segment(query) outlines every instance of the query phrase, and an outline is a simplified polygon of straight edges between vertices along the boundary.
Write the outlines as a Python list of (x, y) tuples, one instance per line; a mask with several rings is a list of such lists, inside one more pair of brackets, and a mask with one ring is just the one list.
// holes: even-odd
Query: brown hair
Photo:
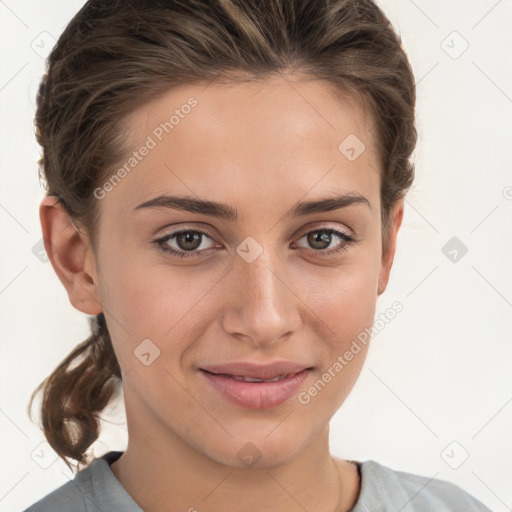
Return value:
[[(383, 12), (370, 0), (89, 0), (67, 26), (49, 56), (37, 97), (36, 135), (42, 150), (39, 175), (48, 195), (57, 196), (68, 215), (85, 227), (94, 248), (99, 220), (99, 209), (93, 191), (107, 180), (126, 152), (126, 129), (122, 120), (131, 110), (174, 86), (218, 79), (237, 80), (260, 79), (292, 70), (329, 83), (346, 97), (353, 96), (363, 103), (375, 124), (376, 144), (380, 157), (383, 248), (386, 244), (391, 210), (396, 201), (404, 196), (414, 179), (414, 165), (410, 160), (417, 138), (414, 113), (416, 94), (414, 77), (400, 38)], [(76, 347), (34, 392), (29, 405), (29, 414), (36, 392), (43, 390), (41, 413), (44, 433), (50, 445), (69, 466), (65, 456), (84, 464), (86, 450), (99, 436), (99, 413), (105, 408), (122, 379), (103, 314), (91, 318), (92, 335)]]

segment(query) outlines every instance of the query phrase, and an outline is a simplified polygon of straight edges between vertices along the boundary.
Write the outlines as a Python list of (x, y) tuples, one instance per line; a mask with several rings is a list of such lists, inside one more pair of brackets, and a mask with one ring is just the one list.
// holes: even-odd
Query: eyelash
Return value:
[[(202, 254), (209, 252), (215, 248), (206, 249), (201, 251), (192, 251), (188, 252), (184, 251), (177, 251), (164, 244), (170, 240), (181, 234), (188, 233), (198, 233), (212, 239), (212, 237), (208, 232), (198, 229), (183, 229), (153, 240), (158, 250), (164, 253), (181, 258), (197, 258), (202, 256)], [(336, 235), (345, 242), (339, 247), (335, 249), (325, 250), (311, 250), (308, 254), (321, 255), (331, 255), (347, 251), (350, 245), (358, 241), (357, 240), (343, 232), (332, 228), (318, 228), (304, 233), (299, 239), (313, 233), (322, 232), (332, 235)]]

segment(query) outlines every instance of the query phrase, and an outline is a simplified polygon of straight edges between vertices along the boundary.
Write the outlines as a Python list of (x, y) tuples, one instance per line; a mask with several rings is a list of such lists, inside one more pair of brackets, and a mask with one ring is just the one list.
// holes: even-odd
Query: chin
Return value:
[[(291, 432), (283, 428), (281, 434), (276, 433), (280, 427), (273, 431), (262, 428), (259, 433), (255, 433), (254, 428), (251, 435), (236, 435), (227, 442), (221, 443), (214, 446), (203, 446), (203, 454), (218, 463), (235, 468), (244, 469), (266, 469), (286, 464), (300, 455), (312, 441), (313, 437), (304, 439), (304, 430)], [(272, 432), (269, 436), (268, 432)]]

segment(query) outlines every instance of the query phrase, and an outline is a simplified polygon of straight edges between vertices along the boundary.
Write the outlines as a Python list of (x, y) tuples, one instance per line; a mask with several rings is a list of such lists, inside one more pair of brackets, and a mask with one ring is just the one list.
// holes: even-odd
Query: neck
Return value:
[(328, 441), (328, 425), (300, 455), (283, 464), (266, 468), (236, 468), (219, 463), (185, 443), (162, 425), (147, 424), (149, 420), (139, 415), (137, 419), (128, 417), (129, 442), (124, 454), (110, 466), (113, 473), (140, 507), (147, 512), (167, 512), (171, 503), (174, 510), (221, 512), (227, 510), (296, 512), (306, 510), (337, 512), (348, 510), (355, 504), (359, 491), (359, 482), (356, 468), (347, 462), (332, 457), (329, 452)]

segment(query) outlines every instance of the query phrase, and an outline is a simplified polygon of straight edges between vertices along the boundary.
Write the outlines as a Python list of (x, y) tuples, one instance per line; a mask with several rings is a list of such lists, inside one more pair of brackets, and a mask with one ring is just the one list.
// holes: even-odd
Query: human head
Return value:
[[(137, 108), (179, 86), (222, 80), (231, 81), (263, 80), (291, 71), (328, 82), (341, 98), (354, 99), (366, 110), (379, 159), (382, 236), (382, 251), (388, 247), (391, 208), (403, 197), (413, 180), (413, 165), (409, 160), (416, 141), (414, 122), (415, 85), (409, 63), (398, 38), (381, 10), (371, 1), (321, 2), (314, 0), (247, 2), (222, 0), (218, 2), (189, 1), (185, 3), (165, 1), (87, 2), (66, 28), (48, 59), (48, 70), (42, 81), (37, 101), (36, 123), (38, 140), (44, 150), (39, 167), (49, 196), (56, 196), (71, 219), (85, 231), (94, 250), (101, 221), (99, 202), (93, 192), (107, 181), (127, 153), (126, 143), (129, 138), (126, 120)], [(91, 337), (66, 358), (46, 382), (42, 414), (45, 433), (52, 447), (61, 455), (81, 461), (87, 448), (98, 436), (97, 413), (105, 407), (114, 389), (121, 382), (121, 372), (114, 353), (103, 313), (98, 313), (93, 322)], [(68, 375), (64, 370), (80, 355), (83, 361)]]

